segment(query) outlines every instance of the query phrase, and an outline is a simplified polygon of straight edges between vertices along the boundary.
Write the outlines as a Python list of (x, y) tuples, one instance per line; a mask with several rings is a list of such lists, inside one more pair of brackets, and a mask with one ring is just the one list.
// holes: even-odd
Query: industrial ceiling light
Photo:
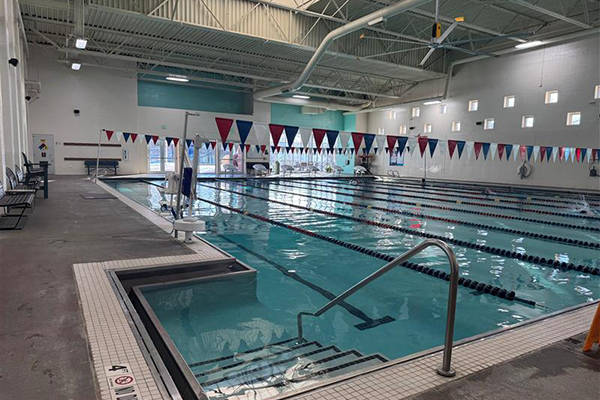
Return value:
[(383, 17), (378, 17), (368, 22), (368, 25), (371, 26), (378, 24), (385, 21), (385, 18)]
[(424, 105), (432, 105), (441, 104), (441, 100), (429, 100), (431, 101), (427, 101), (422, 104)]
[(71, 69), (77, 71), (81, 69), (81, 63), (77, 62), (73, 62), (71, 65)]
[(75, 47), (79, 49), (85, 49), (87, 45), (87, 38), (85, 38), (81, 37), (76, 39)]
[(164, 79), (171, 81), (180, 82), (189, 82), (189, 80), (187, 77), (183, 76), (175, 75), (170, 75), (172, 76), (168, 76)]
[(310, 99), (310, 96), (297, 94), (292, 95), (293, 98), (302, 99), (306, 100)]
[(518, 49), (524, 49), (539, 46), (543, 44), (543, 42), (538, 40), (534, 41), (532, 41), (518, 44), (514, 47)]

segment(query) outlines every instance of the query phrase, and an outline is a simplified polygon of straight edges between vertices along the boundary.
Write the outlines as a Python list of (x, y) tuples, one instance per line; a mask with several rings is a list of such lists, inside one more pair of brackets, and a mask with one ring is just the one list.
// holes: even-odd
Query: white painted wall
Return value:
[[(138, 107), (137, 102), (137, 80), (131, 73), (123, 71), (83, 66), (80, 71), (74, 71), (66, 64), (58, 62), (58, 55), (54, 49), (49, 48), (33, 47), (29, 73), (42, 82), (42, 96), (31, 105), (30, 121), (32, 134), (45, 133), (54, 135), (56, 152), (55, 157), (57, 174), (85, 174), (84, 161), (64, 161), (65, 157), (96, 158), (97, 147), (80, 147), (64, 146), (64, 142), (97, 143), (100, 130), (104, 129), (154, 135), (177, 137), (183, 137), (184, 110), (150, 107)], [(200, 117), (190, 117), (188, 129), (189, 138), (198, 132), (203, 138), (219, 138), (214, 118), (216, 116), (266, 122), (270, 121), (270, 104), (255, 102), (253, 116), (202, 112)], [(114, 136), (110, 143), (120, 143), (123, 148), (112, 148), (102, 147), (102, 157), (120, 158), (122, 149), (129, 149), (129, 161), (120, 161), (119, 174), (134, 174), (148, 172), (147, 146), (143, 136), (139, 136), (136, 143), (117, 142)], [(234, 128), (229, 140), (235, 142), (240, 140)], [(73, 109), (80, 109), (80, 116), (75, 116)], [(102, 134), (102, 143), (108, 143), (106, 136)]]
[[(15, 0), (0, 0), (0, 61), (0, 97), (0, 179), (6, 188), (6, 179), (5, 172), (7, 166), (14, 170), (15, 163), (22, 167), (21, 151), (31, 154), (28, 150), (27, 123), (27, 107), (25, 99), (25, 72), (27, 63), (23, 37), (22, 37), (18, 19), (19, 13), (17, 4)], [(8, 59), (15, 58), (19, 60), (17, 67), (8, 64)]]
[[(383, 127), (385, 134), (398, 134), (400, 125), (415, 126), (408, 136), (413, 137), (422, 132), (425, 122), (434, 125), (430, 138), (533, 145), (600, 148), (599, 102), (593, 99), (594, 86), (600, 83), (600, 62), (599, 37), (594, 35), (577, 41), (505, 55), (497, 59), (482, 60), (457, 67), (456, 74), (451, 81), (446, 114), (441, 114), (439, 105), (427, 106), (416, 103), (392, 109), (398, 113), (396, 119), (392, 119), (389, 111), (368, 114), (368, 131), (375, 133)], [(530, 179), (520, 180), (516, 172), (521, 161), (477, 160), (464, 158), (450, 160), (444, 149), (439, 147), (433, 157), (421, 158), (418, 151), (407, 157), (404, 167), (390, 167), (387, 155), (375, 157), (374, 172), (385, 175), (388, 170), (398, 170), (402, 176), (424, 177), (425, 164), (429, 178), (573, 188), (600, 189), (600, 179), (589, 177), (590, 164), (565, 162), (533, 163), (533, 173)], [(432, 82), (414, 92), (415, 99), (425, 95), (436, 96), (443, 92), (444, 81)], [(571, 111), (582, 111), (582, 122), (580, 126), (566, 126), (567, 113)], [(544, 105), (544, 93), (550, 90), (559, 90), (559, 103)], [(535, 127), (530, 129), (521, 128), (522, 115), (535, 115)], [(494, 117), (496, 126), (494, 130), (485, 130), (475, 122)], [(516, 95), (515, 108), (503, 108), (504, 95)], [(467, 112), (468, 102), (471, 98), (479, 100), (479, 111)], [(453, 120), (462, 121), (462, 132), (450, 132)], [(410, 118), (410, 108), (420, 105), (421, 115), (417, 118)]]

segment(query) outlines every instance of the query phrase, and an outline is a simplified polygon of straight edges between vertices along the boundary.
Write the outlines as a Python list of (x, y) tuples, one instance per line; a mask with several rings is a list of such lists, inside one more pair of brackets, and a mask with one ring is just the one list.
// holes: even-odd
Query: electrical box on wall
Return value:
[(128, 161), (129, 159), (129, 150), (127, 149), (123, 149), (122, 152), (122, 160), (124, 161)]

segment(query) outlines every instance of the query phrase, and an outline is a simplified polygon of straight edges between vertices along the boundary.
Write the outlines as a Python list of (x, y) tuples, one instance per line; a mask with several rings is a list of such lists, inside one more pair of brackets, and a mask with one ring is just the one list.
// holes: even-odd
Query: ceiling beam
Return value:
[(580, 21), (571, 18), (564, 15), (544, 8), (530, 3), (524, 0), (508, 0), (513, 3), (530, 9), (535, 11), (552, 17), (569, 23), (580, 27), (586, 29), (592, 29), (592, 26)]

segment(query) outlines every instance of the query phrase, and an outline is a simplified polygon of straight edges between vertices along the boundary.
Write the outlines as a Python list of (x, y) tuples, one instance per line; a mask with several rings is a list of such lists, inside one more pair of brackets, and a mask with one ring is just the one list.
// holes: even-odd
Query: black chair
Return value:
[(22, 152), (23, 159), (24, 161), (24, 165), (26, 169), (26, 174), (25, 179), (28, 183), (31, 179), (39, 177), (39, 178), (43, 179), (44, 175), (44, 168), (34, 167), (42, 164), (38, 163), (31, 163), (28, 159), (25, 153)]
[[(17, 182), (21, 184), (23, 184), (28, 183), (25, 177), (21, 168), (17, 165), (15, 165), (15, 173), (17, 178)], [(30, 179), (29, 183), (33, 183), (40, 184), (41, 180), (39, 177), (32, 177), (32, 179)]]
[[(0, 181), (0, 207), (4, 208), (4, 215), (0, 219), (0, 230), (13, 230), (19, 228), (20, 221), (25, 216), (24, 214), (26, 209), (32, 207), (34, 200), (35, 194), (28, 191), (13, 192), (11, 191), (5, 192), (2, 184)], [(11, 209), (17, 209), (21, 210), (20, 214), (10, 214)]]
[(18, 178), (15, 174), (11, 169), (7, 167), (6, 169), (6, 173), (11, 190), (18, 190), (22, 191), (23, 190), (37, 192), (40, 188), (39, 182), (31, 182), (27, 183), (23, 182), (20, 182)]

